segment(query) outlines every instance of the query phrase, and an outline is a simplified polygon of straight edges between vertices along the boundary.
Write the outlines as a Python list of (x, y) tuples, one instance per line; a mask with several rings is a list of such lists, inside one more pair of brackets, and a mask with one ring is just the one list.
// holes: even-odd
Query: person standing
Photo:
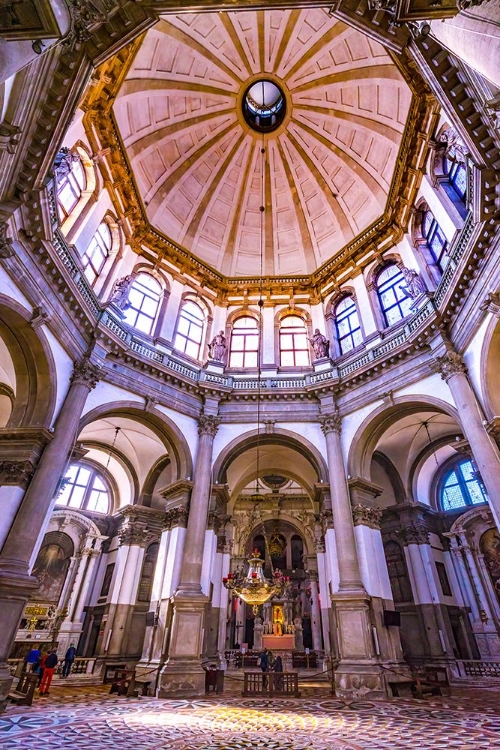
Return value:
[(56, 649), (52, 649), (47, 656), (45, 660), (45, 664), (44, 671), (40, 686), (39, 696), (49, 696), (49, 690), (53, 675), (58, 662), (58, 658), (56, 653)]
[(264, 649), (259, 658), (258, 663), (261, 669), (264, 674), (263, 679), (263, 689), (266, 689), (268, 681), (267, 674), (269, 666), (268, 663), (268, 650)]
[(66, 651), (62, 673), (62, 677), (65, 678), (70, 674), (76, 655), (76, 649), (74, 645), (75, 644), (71, 644), (67, 651)]
[(36, 672), (39, 666), (41, 658), (41, 653), (39, 647), (36, 646), (31, 649), (25, 657), (24, 660), (26, 671)]

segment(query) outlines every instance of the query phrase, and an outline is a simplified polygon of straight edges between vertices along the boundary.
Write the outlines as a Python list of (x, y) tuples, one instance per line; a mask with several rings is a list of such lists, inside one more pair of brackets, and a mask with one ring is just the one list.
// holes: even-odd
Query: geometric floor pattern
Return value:
[(436, 697), (422, 701), (399, 699), (388, 701), (347, 701), (336, 699), (325, 689), (311, 690), (300, 699), (246, 699), (233, 694), (188, 700), (134, 699), (110, 696), (105, 688), (68, 688), (54, 688), (49, 698), (37, 698), (31, 708), (10, 706), (0, 717), (0, 748), (27, 750), (70, 748), (74, 750), (100, 750), (107, 747), (117, 750), (297, 750), (481, 750), (500, 747), (500, 696), (497, 690), (454, 690), (452, 697)]

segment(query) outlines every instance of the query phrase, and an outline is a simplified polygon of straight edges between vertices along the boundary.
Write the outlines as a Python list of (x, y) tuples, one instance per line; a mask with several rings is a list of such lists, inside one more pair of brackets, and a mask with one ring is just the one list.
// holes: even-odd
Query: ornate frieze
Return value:
[[(99, 6), (104, 5), (102, 2), (98, 3), (94, 3), (90, 0), (66, 0), (69, 7), (72, 22), (70, 32), (65, 41), (66, 45), (82, 44), (90, 39), (92, 35), (102, 24), (106, 22), (107, 18)], [(107, 6), (111, 5), (108, 1)]]
[(359, 504), (355, 504), (352, 509), (353, 520), (355, 526), (363, 525), (376, 530), (380, 530), (380, 523), (383, 511), (381, 508), (373, 507), (369, 507)]
[(83, 384), (91, 390), (95, 388), (101, 376), (101, 368), (95, 364), (94, 364), (86, 357), (81, 360), (74, 363), (74, 368), (70, 380), (71, 384)]
[(416, 521), (397, 531), (398, 537), (402, 540), (405, 545), (412, 544), (429, 544), (430, 536), (429, 531), (424, 521)]
[(210, 415), (202, 415), (198, 419), (198, 433), (200, 437), (203, 435), (207, 435), (214, 438), (217, 433), (220, 422), (220, 418)]
[(319, 421), (321, 425), (321, 428), (325, 436), (331, 432), (335, 432), (340, 434), (342, 426), (342, 419), (339, 412), (337, 410), (331, 414), (319, 416)]
[(21, 460), (17, 461), (5, 460), (0, 462), (0, 485), (18, 486), (25, 487), (33, 475), (35, 468), (32, 462), (28, 460)]
[(457, 374), (465, 374), (467, 370), (462, 358), (458, 353), (451, 350), (449, 350), (442, 356), (436, 358), (434, 367), (441, 375), (442, 379), (447, 382), (452, 377)]

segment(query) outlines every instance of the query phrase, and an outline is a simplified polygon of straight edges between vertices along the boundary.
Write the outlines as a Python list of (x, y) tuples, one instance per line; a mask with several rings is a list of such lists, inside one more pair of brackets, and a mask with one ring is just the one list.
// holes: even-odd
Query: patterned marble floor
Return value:
[(500, 702), (497, 690), (454, 691), (453, 696), (420, 701), (397, 699), (385, 702), (338, 700), (323, 689), (308, 690), (302, 699), (246, 700), (233, 694), (190, 700), (127, 699), (110, 696), (105, 688), (65, 688), (53, 688), (49, 699), (37, 698), (32, 708), (10, 707), (0, 718), (0, 748), (33, 750), (41, 748), (83, 750), (99, 750), (110, 746), (118, 750), (300, 750), (462, 750), (483, 750), (500, 747)]

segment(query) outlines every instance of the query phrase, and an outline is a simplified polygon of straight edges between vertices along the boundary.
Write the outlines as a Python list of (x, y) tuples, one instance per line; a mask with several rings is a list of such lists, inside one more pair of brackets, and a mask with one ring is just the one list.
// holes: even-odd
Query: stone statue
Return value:
[(441, 134), (439, 138), (441, 143), (446, 144), (445, 149), (445, 157), (450, 161), (465, 164), (468, 150), (463, 141), (460, 137), (455, 128), (450, 127)]
[(121, 310), (126, 310), (131, 305), (128, 299), (130, 290), (134, 280), (134, 274), (130, 274), (128, 275), (116, 280), (111, 295), (110, 300), (115, 307)]
[(309, 339), (314, 351), (315, 358), (320, 359), (329, 356), (329, 347), (330, 343), (328, 339), (320, 333), (319, 329), (315, 329), (314, 335)]
[(211, 360), (219, 362), (224, 362), (225, 357), (227, 349), (227, 344), (226, 339), (222, 330), (212, 339), (209, 345), (209, 356)]
[(426, 292), (426, 288), (421, 278), (417, 272), (412, 269), (408, 269), (402, 264), (398, 264), (398, 268), (400, 269), (405, 281), (405, 286), (400, 287), (407, 297), (414, 299), (418, 298), (421, 295)]

